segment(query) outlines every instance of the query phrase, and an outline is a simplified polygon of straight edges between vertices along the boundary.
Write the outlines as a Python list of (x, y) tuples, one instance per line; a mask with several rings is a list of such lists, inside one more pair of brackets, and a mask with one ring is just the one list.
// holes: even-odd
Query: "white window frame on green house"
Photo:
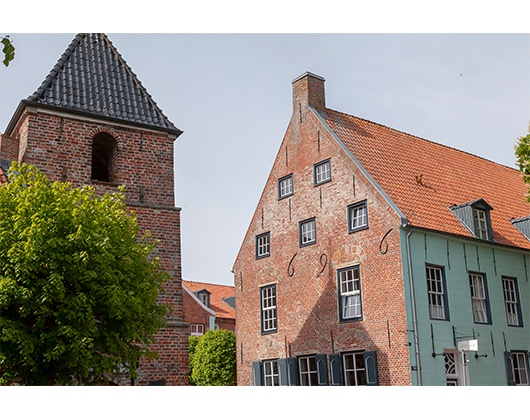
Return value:
[(485, 275), (481, 273), (473, 272), (469, 272), (470, 288), (471, 294), (472, 308), (474, 320), (475, 323), (487, 324), (491, 324), (491, 320), (487, 287)]
[(505, 308), (507, 324), (510, 326), (522, 327), (522, 317), (517, 283), (517, 279), (503, 276), (502, 279)]
[(449, 320), (449, 315), (447, 299), (445, 279), (444, 267), (428, 264), (426, 266), (426, 272), (428, 296), (429, 314), (431, 319), (442, 320)]

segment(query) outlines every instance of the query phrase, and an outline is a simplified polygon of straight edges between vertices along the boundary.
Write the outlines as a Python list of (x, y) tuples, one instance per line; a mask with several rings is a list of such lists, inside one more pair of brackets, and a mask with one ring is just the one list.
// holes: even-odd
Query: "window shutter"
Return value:
[(287, 374), (288, 379), (287, 381), (289, 386), (299, 386), (299, 381), (298, 362), (296, 358), (287, 358)]
[(279, 385), (282, 386), (288, 386), (288, 380), (287, 363), (287, 359), (283, 358), (284, 359), (278, 359), (277, 364), (278, 362), (279, 380)]
[(331, 379), (331, 386), (342, 386), (342, 378), (341, 359), (340, 355), (335, 354), (331, 354), (327, 357), (329, 358), (329, 363)]
[(366, 372), (366, 385), (371, 386), (375, 386), (379, 385), (378, 378), (377, 355), (376, 351), (368, 351), (363, 353)]
[(516, 385), (515, 378), (514, 379), (513, 360), (512, 353), (510, 352), (506, 352), (504, 353), (506, 369), (507, 377), (507, 381), (509, 386), (513, 386)]
[(316, 365), (317, 369), (317, 381), (319, 386), (326, 386), (328, 385), (327, 362), (327, 358), (325, 354), (319, 354), (315, 356)]
[(252, 362), (253, 380), (253, 385), (256, 386), (262, 386), (261, 369), (261, 364), (258, 360), (257, 362)]

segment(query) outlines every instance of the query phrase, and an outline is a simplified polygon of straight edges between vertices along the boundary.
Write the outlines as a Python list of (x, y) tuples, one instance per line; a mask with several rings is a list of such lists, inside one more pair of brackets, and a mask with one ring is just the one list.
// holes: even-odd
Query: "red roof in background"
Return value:
[(235, 297), (235, 287), (226, 285), (199, 282), (182, 280), (182, 283), (192, 292), (206, 290), (211, 293), (210, 298), (210, 306), (212, 310), (216, 312), (216, 316), (222, 318), (229, 318), (236, 319), (236, 313), (235, 309), (225, 302), (223, 298)]
[(530, 249), (530, 242), (510, 223), (510, 219), (516, 219), (530, 215), (530, 204), (524, 199), (528, 190), (518, 170), (485, 159), (450, 147), (445, 146), (359, 118), (328, 109), (321, 116), (354, 156), (375, 180), (403, 213), (412, 225), (458, 235), (474, 237), (449, 210), (451, 206), (470, 202), (481, 198), (494, 208), (490, 213), (494, 240), (501, 244)]

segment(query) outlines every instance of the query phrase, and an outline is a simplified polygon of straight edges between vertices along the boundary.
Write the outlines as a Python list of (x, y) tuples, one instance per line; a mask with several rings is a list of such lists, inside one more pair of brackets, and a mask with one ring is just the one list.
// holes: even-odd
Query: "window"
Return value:
[(315, 356), (305, 356), (298, 359), (299, 363), (300, 385), (303, 386), (314, 386), (318, 385), (317, 367), (316, 360)]
[(362, 317), (361, 292), (360, 269), (358, 265), (353, 267), (346, 268), (338, 271), (339, 306), (340, 308), (340, 320), (358, 319)]
[(444, 361), (446, 380), (446, 386), (457, 386), (461, 385), (462, 367), (461, 357), (459, 352), (450, 350), (444, 350)]
[(349, 233), (354, 232), (368, 227), (368, 223), (367, 204), (365, 200), (363, 202), (352, 205), (348, 207), (348, 215)]
[(472, 306), (474, 321), (476, 323), (490, 323), (489, 304), (487, 294), (486, 284), (484, 275), (479, 273), (470, 273), (469, 275), (470, 283)]
[(279, 381), (278, 360), (270, 360), (268, 361), (263, 361), (263, 381), (265, 386), (278, 386), (280, 385)]
[(428, 266), (426, 268), (426, 274), (428, 290), (428, 296), (430, 319), (439, 319), (448, 320), (447, 301), (445, 291), (445, 281), (442, 267)]
[(109, 133), (102, 132), (95, 135), (92, 142), (92, 166), (91, 179), (106, 182), (113, 182), (115, 177), (116, 165), (115, 166), (116, 141)]
[(200, 324), (191, 324), (190, 327), (192, 336), (200, 336), (204, 334), (204, 325)]
[(515, 352), (506, 352), (505, 355), (506, 366), (508, 378), (508, 385), (522, 385), (529, 386), (528, 372), (527, 357), (527, 352), (513, 351)]
[(488, 238), (489, 240), (488, 233), (486, 217), (486, 213), (483, 209), (473, 208), (474, 215), (474, 219), (475, 223), (474, 226), (475, 230), (475, 234), (478, 238), (487, 240)]
[(516, 279), (504, 277), (502, 279), (507, 323), (510, 326), (522, 326), (521, 310), (518, 298), (517, 282)]
[(256, 236), (256, 257), (257, 259), (266, 257), (270, 255), (270, 232), (268, 232), (263, 234)]
[(364, 360), (364, 354), (361, 352), (355, 352), (357, 353), (344, 354), (343, 357), (344, 372), (345, 378), (345, 386), (355, 386), (366, 385), (366, 376)]
[(329, 181), (331, 180), (331, 167), (330, 160), (328, 159), (314, 165), (314, 182), (315, 186)]
[(198, 298), (206, 307), (210, 307), (210, 292), (209, 292), (205, 289), (198, 292), (196, 292)]
[(277, 308), (276, 285), (269, 285), (260, 289), (261, 303), (261, 333), (268, 333), (277, 331)]
[(316, 243), (316, 220), (317, 219), (313, 218), (299, 223), (299, 238), (300, 246), (310, 245), (311, 244)]
[(294, 187), (293, 176), (292, 174), (280, 179), (278, 185), (278, 195), (279, 199), (280, 199), (293, 195), (294, 191)]

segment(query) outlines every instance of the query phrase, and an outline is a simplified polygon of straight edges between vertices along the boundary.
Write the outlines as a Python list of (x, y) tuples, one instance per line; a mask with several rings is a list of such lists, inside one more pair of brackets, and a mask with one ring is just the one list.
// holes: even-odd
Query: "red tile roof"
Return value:
[(194, 292), (206, 289), (207, 291), (211, 293), (210, 298), (210, 306), (212, 310), (216, 312), (216, 316), (222, 318), (229, 318), (236, 319), (236, 310), (226, 303), (223, 298), (235, 297), (235, 290), (234, 286), (216, 284), (182, 280), (183, 284), (191, 291)]
[(327, 109), (321, 116), (349, 150), (403, 213), (412, 225), (458, 235), (474, 237), (449, 210), (451, 206), (470, 202), (481, 198), (494, 208), (490, 211), (494, 240), (501, 244), (530, 249), (530, 243), (509, 221), (530, 215), (530, 204), (524, 199), (528, 189), (523, 182), (519, 171), (453, 148), (445, 146), (378, 124), (356, 117)]

